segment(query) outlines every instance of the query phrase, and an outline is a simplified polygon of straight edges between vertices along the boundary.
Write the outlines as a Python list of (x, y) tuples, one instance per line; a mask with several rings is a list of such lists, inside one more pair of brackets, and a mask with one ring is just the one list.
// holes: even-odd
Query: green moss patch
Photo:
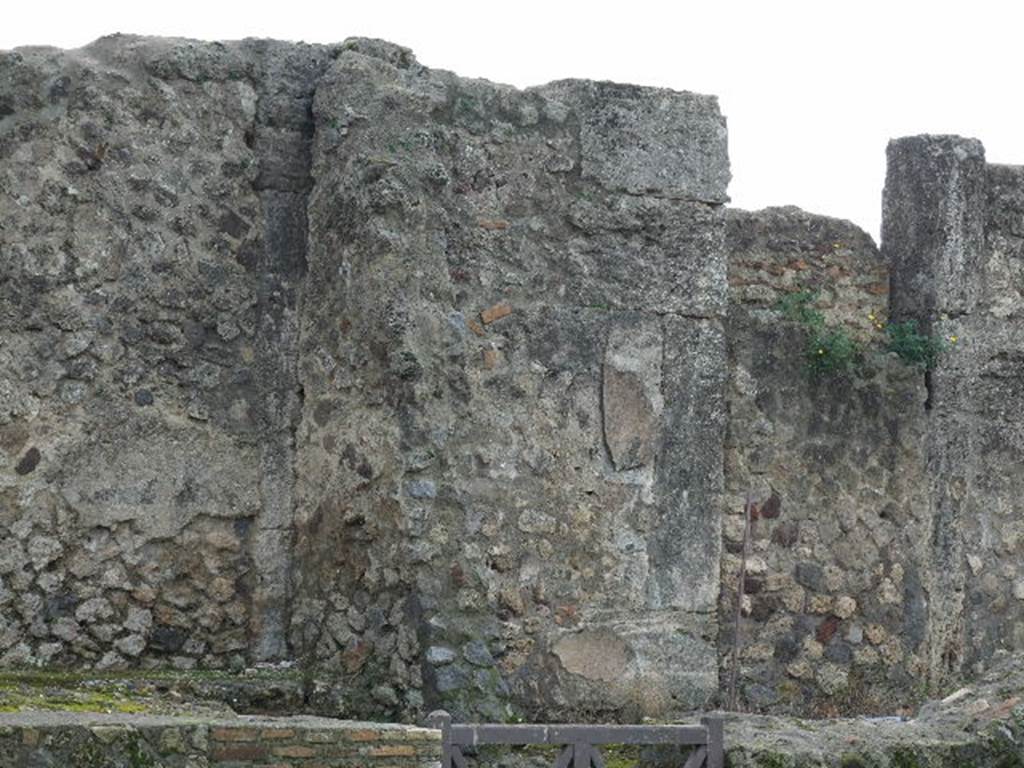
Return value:
[[(113, 713), (198, 714), (204, 712), (222, 712), (228, 709), (224, 699), (239, 686), (246, 686), (257, 692), (265, 688), (269, 690), (281, 683), (291, 683), (297, 676), (291, 670), (281, 671), (276, 670), (241, 676), (220, 672), (167, 670), (107, 671), (103, 672), (26, 669), (0, 671), (0, 714), (33, 710)], [(228, 693), (223, 696), (217, 696), (222, 688)]]
[(8, 713), (37, 710), (54, 711), (119, 713), (138, 713), (151, 711), (146, 701), (135, 700), (125, 692), (114, 690), (70, 690), (38, 687), (0, 683), (0, 713)]

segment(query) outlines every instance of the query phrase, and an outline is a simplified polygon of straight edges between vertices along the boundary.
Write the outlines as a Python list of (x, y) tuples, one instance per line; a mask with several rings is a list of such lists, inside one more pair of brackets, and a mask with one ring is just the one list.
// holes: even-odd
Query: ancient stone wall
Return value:
[(423, 69), (402, 49), (361, 42), (347, 47), (319, 86), (316, 99), (309, 287), (305, 297), (301, 368), (307, 406), (299, 437), (300, 512), (297, 646), (316, 641), (316, 659), (347, 670), (355, 682), (376, 680), (372, 706), (443, 704), (456, 713), (505, 717), (510, 700), (519, 710), (556, 713), (699, 705), (716, 689), (715, 644), (725, 349), (721, 323), (726, 296), (723, 212), (728, 171), (723, 121), (712, 98), (626, 86), (567, 81), (524, 92)]
[(848, 222), (808, 213), (794, 207), (778, 207), (754, 212), (735, 209), (727, 211), (728, 232), (727, 241), (730, 315), (749, 314), (778, 318), (765, 312), (774, 309), (780, 300), (796, 291), (809, 291), (815, 294), (814, 307), (820, 310), (829, 324), (840, 325), (860, 341), (878, 340), (879, 334), (875, 318), (883, 320), (887, 311), (889, 291), (889, 270), (872, 239), (866, 232)]
[(3, 491), (2, 660), (4, 664), (232, 666), (296, 657), (351, 678), (353, 709), (370, 712), (418, 712), (427, 700), (500, 716), (508, 703), (566, 713), (586, 699), (595, 708), (697, 706), (714, 692), (724, 376), (726, 133), (713, 97), (572, 80), (525, 92), (424, 69), (402, 48), (366, 40), (329, 48), (248, 41), (232, 45), (113, 37), (76, 52), (36, 49), (4, 54), (2, 140), (4, 207)]
[(0, 664), (23, 664), (224, 666), (286, 656), (284, 629), (289, 580), (293, 432), (302, 395), (295, 374), (297, 287), (303, 275), (311, 83), (329, 57), (323, 48), (259, 42), (225, 45), (114, 36), (73, 53), (41, 48), (5, 53), (0, 60), (0, 186), (3, 196), (0, 272), (0, 447), (6, 458), (0, 479)]
[[(327, 47), (256, 41), (224, 44), (114, 36), (75, 52), (33, 48), (0, 54), (0, 665), (233, 667), (292, 659), (342, 680), (347, 714), (411, 716), (439, 704), (461, 716), (630, 717), (705, 706), (730, 679), (743, 501), (748, 491), (758, 503), (739, 633), (740, 685), (745, 707), (808, 712), (885, 710), (983, 665), (994, 650), (1024, 643), (1024, 570), (1021, 565), (1019, 385), (1023, 171), (985, 164), (980, 143), (951, 137), (913, 137), (890, 147), (882, 252), (855, 226), (789, 208), (727, 213), (726, 125), (712, 96), (572, 80), (523, 91), (423, 68), (405, 48), (365, 39)], [(807, 288), (828, 323), (845, 328), (867, 351), (855, 374), (822, 380), (807, 373), (802, 328), (780, 317), (776, 300)], [(886, 354), (878, 322), (909, 317), (948, 340), (937, 369), (927, 375)]]
[[(748, 706), (779, 711), (890, 711), (931, 691), (981, 673), (998, 649), (1020, 649), (1022, 599), (1018, 510), (1020, 475), (1018, 401), (1022, 169), (987, 165), (979, 141), (923, 135), (891, 143), (884, 206), (882, 256), (856, 228), (791, 209), (730, 213), (730, 416), (725, 458), (727, 498), (720, 621), (723, 686), (729, 681), (744, 496), (750, 490), (763, 513), (754, 526), (747, 592), (740, 629), (740, 689)], [(800, 288), (817, 292), (816, 306), (831, 324), (841, 325), (870, 352), (854, 375), (820, 381), (800, 372), (805, 353), (798, 324), (786, 322), (774, 305), (780, 296)], [(943, 343), (936, 369), (924, 374), (883, 353), (884, 335), (873, 328), (876, 322), (910, 320)], [(891, 269), (892, 294), (886, 296), (887, 271)]]
[[(884, 352), (877, 320), (885, 315), (888, 272), (871, 238), (851, 224), (786, 208), (756, 212), (730, 211), (728, 233), (730, 300), (727, 328), (730, 367), (728, 428), (725, 449), (726, 498), (719, 625), (723, 688), (731, 682), (733, 645), (739, 643), (739, 703), (750, 709), (824, 714), (840, 711), (891, 711), (920, 693), (924, 656), (928, 515), (920, 488), (926, 474), (921, 447), (925, 426), (923, 375)], [(779, 299), (800, 289), (816, 292), (815, 305), (830, 322), (861, 342), (866, 356), (850, 376), (814, 376), (807, 368), (805, 331), (799, 324), (785, 319), (776, 306)], [(735, 610), (744, 534), (743, 509), (748, 493), (758, 506), (748, 548), (746, 585), (738, 641), (735, 632)]]
[(933, 510), (932, 555), (934, 581), (929, 585), (934, 679), (940, 680), (981, 673), (997, 649), (1020, 649), (1024, 640), (1024, 589), (1021, 566), (1022, 541), (1019, 514), (1022, 485), (1021, 380), (1021, 263), (1024, 205), (1024, 171), (1019, 167), (987, 165), (980, 142), (949, 136), (920, 136), (891, 142), (883, 226), (883, 250), (893, 265), (893, 309), (935, 330), (953, 347), (929, 378), (929, 503)]

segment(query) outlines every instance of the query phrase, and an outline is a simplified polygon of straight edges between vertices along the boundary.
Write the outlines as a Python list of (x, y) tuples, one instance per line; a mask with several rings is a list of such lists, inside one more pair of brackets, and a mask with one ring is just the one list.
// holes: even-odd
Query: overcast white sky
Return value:
[(716, 94), (729, 121), (733, 205), (748, 208), (787, 204), (855, 221), (877, 237), (886, 142), (890, 137), (919, 133), (957, 133), (982, 139), (989, 161), (1024, 164), (1024, 5), (1017, 0), (957, 2), (789, 2), (782, 0), (755, 2), (568, 2), (525, 0), (461, 3), (442, 0), (310, 3), (297, 0), (264, 4), (185, 0), (172, 2), (87, 0), (63, 3), (6, 1), (0, 26), (0, 50), (33, 43), (75, 48), (112, 31), (222, 39), (256, 36), (329, 43), (355, 35), (381, 37), (411, 47), (423, 64), (523, 87), (570, 76), (622, 81)]

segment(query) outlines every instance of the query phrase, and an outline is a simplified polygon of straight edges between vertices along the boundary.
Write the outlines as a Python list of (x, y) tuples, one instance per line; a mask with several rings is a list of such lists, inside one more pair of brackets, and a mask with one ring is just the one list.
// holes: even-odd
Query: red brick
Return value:
[(840, 619), (835, 615), (827, 617), (818, 627), (816, 634), (816, 639), (819, 643), (826, 644), (830, 641), (837, 631), (840, 624)]
[(260, 733), (260, 738), (264, 740), (276, 740), (292, 738), (296, 735), (296, 731), (293, 729), (263, 729)]
[(290, 745), (286, 746), (276, 747), (273, 750), (274, 755), (280, 757), (285, 757), (302, 758), (317, 756), (317, 750), (311, 747), (300, 745)]
[(373, 757), (398, 757), (415, 756), (416, 752), (415, 748), (410, 745), (383, 745), (369, 750), (369, 755)]
[(259, 744), (237, 744), (223, 744), (215, 746), (211, 751), (211, 757), (215, 760), (227, 761), (232, 760), (243, 761), (250, 760), (260, 760), (267, 756), (267, 748)]
[(214, 741), (234, 742), (243, 741), (253, 741), (257, 740), (259, 733), (255, 728), (216, 728), (212, 730), (211, 735)]
[(362, 669), (371, 651), (371, 646), (367, 643), (360, 641), (352, 647), (345, 650), (342, 655), (342, 661), (347, 672), (351, 674), (356, 674)]
[(511, 314), (513, 310), (510, 304), (506, 302), (502, 302), (480, 312), (480, 318), (485, 325), (490, 324)]

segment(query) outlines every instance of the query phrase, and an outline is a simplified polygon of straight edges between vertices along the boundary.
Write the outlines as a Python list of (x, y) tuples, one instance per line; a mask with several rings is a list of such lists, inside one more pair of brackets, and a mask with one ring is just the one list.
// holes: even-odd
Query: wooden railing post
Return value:
[(708, 736), (707, 747), (707, 755), (706, 762), (707, 768), (724, 768), (724, 734), (723, 719), (720, 717), (703, 717), (701, 722), (707, 729)]
[(446, 710), (435, 710), (430, 713), (426, 720), (426, 726), (440, 730), (442, 734), (442, 755), (441, 768), (452, 768), (452, 751), (451, 730), (452, 716)]

